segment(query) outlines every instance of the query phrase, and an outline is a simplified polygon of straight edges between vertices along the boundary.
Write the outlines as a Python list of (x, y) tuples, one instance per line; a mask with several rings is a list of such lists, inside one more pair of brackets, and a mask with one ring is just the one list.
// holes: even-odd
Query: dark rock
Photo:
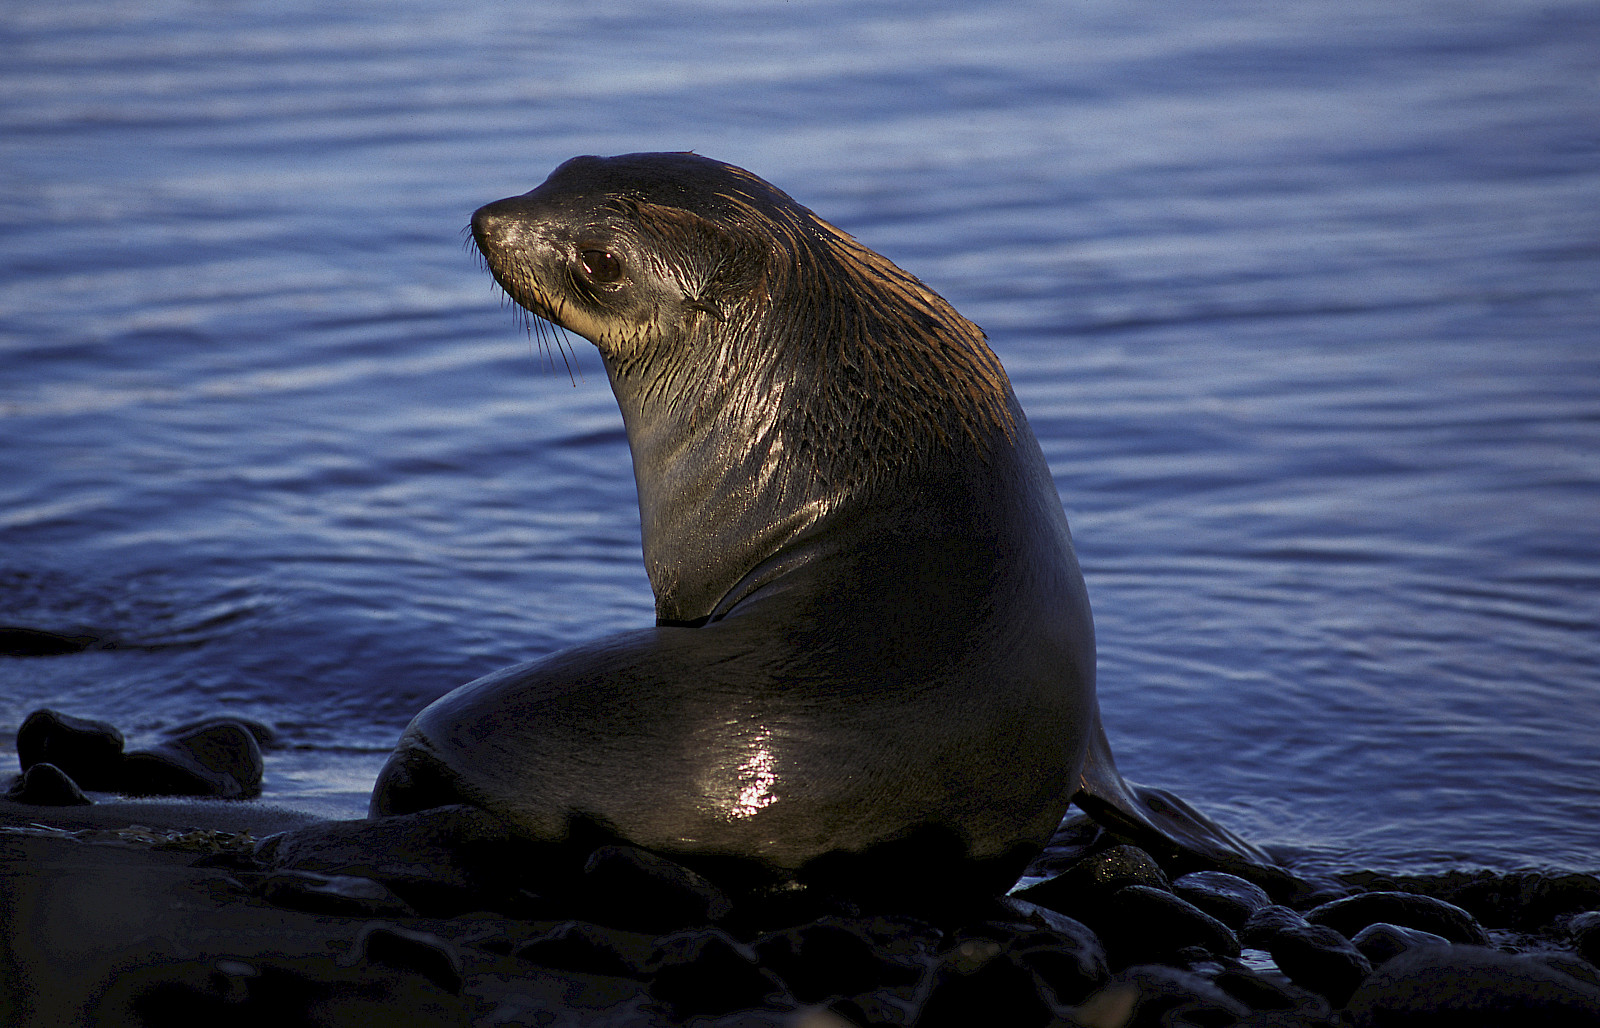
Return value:
[(1135, 885), (1122, 888), (1114, 894), (1112, 912), (1099, 927), (1098, 933), (1105, 944), (1114, 966), (1149, 962), (1191, 946), (1230, 956), (1238, 956), (1241, 951), (1239, 940), (1225, 924), (1170, 892), (1148, 886)]
[(1600, 908), (1600, 876), (1576, 873), (1555, 875), (1538, 872), (1499, 873), (1480, 871), (1476, 872), (1451, 872), (1432, 876), (1394, 877), (1368, 873), (1348, 875), (1345, 879), (1369, 891), (1397, 890), (1432, 896), (1452, 903), (1471, 913), (1482, 925), (1536, 933), (1549, 927), (1557, 919), (1586, 910)]
[(1542, 1028), (1591, 1028), (1600, 1022), (1600, 988), (1579, 980), (1532, 956), (1506, 954), (1480, 947), (1458, 946), (1419, 948), (1396, 957), (1371, 974), (1351, 998), (1346, 1011), (1356, 1028), (1439, 1025), (1454, 1028), (1498, 1028), (1510, 1025), (1538, 1025)]
[(1063, 913), (1097, 928), (1096, 920), (1106, 909), (1113, 893), (1126, 886), (1140, 885), (1165, 890), (1170, 890), (1170, 882), (1155, 861), (1145, 851), (1130, 845), (1119, 845), (1088, 856), (1069, 867), (1056, 877), (1016, 892), (1013, 897)]
[(1580, 957), (1563, 952), (1554, 952), (1546, 951), (1527, 954), (1532, 958), (1560, 972), (1600, 990), (1600, 967)]
[(329, 875), (303, 871), (280, 871), (264, 877), (257, 888), (257, 894), (273, 905), (310, 912), (347, 916), (384, 917), (415, 917), (415, 911), (384, 885), (369, 878), (344, 875)]
[(1346, 1028), (1345, 1023), (1327, 1014), (1314, 1012), (1300, 1011), (1267, 1010), (1255, 1012), (1233, 1023), (1231, 1028)]
[(1013, 952), (1016, 961), (1035, 974), (1060, 1003), (1075, 1004), (1102, 986), (1110, 974), (1103, 949), (1092, 933), (1087, 933), (1087, 940), (1051, 934), (1053, 941), (1037, 941)]
[(1441, 936), (1453, 942), (1474, 945), (1488, 945), (1488, 935), (1468, 912), (1453, 904), (1428, 896), (1396, 891), (1378, 891), (1350, 896), (1318, 906), (1304, 916), (1313, 925), (1325, 925), (1347, 936), (1353, 936), (1368, 925), (1382, 922), (1420, 930)]
[(208, 796), (232, 799), (259, 796), (264, 764), (259, 746), (249, 729), (235, 721), (219, 721), (174, 736), (150, 748), (127, 753), (123, 759), (115, 791), (132, 796)]
[(81, 788), (93, 790), (111, 790), (117, 786), (124, 745), (122, 733), (114, 726), (106, 722), (77, 718), (49, 709), (41, 709), (29, 714), (18, 730), (16, 744), (20, 765), (24, 772), (39, 763), (51, 763), (71, 777)]
[(1600, 911), (1587, 911), (1574, 916), (1567, 924), (1568, 933), (1578, 954), (1593, 965), (1600, 966)]
[[(805, 1014), (790, 1022), (791, 1028), (876, 1028), (880, 1026), (898, 1026), (909, 1024), (909, 1011), (914, 1009), (898, 991), (881, 989), (833, 1001), (826, 1006), (827, 1015)], [(726, 1028), (742, 1028), (735, 1024)]]
[(1099, 943), (1092, 930), (1081, 922), (1055, 910), (1032, 903), (1014, 896), (1000, 897), (999, 904), (1001, 910), (1018, 922), (1032, 927), (1056, 932), (1073, 937), (1086, 937)]
[(1351, 941), (1369, 960), (1375, 968), (1402, 953), (1421, 946), (1449, 944), (1449, 940), (1435, 934), (1407, 927), (1378, 922), (1363, 928)]
[(214, 962), (212, 973), (208, 976), (207, 983), (214, 995), (222, 999), (224, 1003), (239, 1004), (248, 999), (250, 984), (261, 977), (261, 971), (254, 965), (245, 961), (230, 959), (221, 959)]
[(74, 780), (53, 763), (39, 762), (31, 766), (14, 780), (6, 794), (8, 799), (25, 804), (45, 806), (71, 806), (90, 805), (93, 801), (88, 798)]
[(235, 716), (221, 716), (204, 718), (177, 726), (166, 733), (170, 736), (177, 736), (212, 727), (219, 724), (235, 724), (244, 728), (254, 737), (259, 747), (264, 751), (279, 746), (279, 734), (270, 726), (256, 720)]
[(1278, 934), (1303, 928), (1307, 923), (1299, 913), (1282, 905), (1272, 905), (1258, 911), (1249, 918), (1238, 934), (1244, 944), (1259, 949), (1265, 949), (1268, 942)]
[(1044, 907), (1007, 897), (1001, 901), (1001, 908), (1017, 918), (999, 927), (1005, 932), (992, 936), (1006, 944), (1018, 962), (1035, 973), (1061, 1003), (1075, 1003), (1103, 985), (1109, 974), (1105, 949), (1097, 935), (1082, 923)]
[(1020, 1028), (1049, 1025), (1055, 1020), (1055, 1012), (1047, 996), (1042, 993), (1037, 975), (997, 940), (981, 937), (964, 939), (949, 950), (930, 972), (921, 1011), (915, 1022), (919, 1028), (940, 1028), (981, 1024), (1005, 1025)]
[(1197, 959), (1192, 958), (1175, 966), (1201, 976), (1251, 1010), (1289, 1012), (1316, 1017), (1327, 1017), (1332, 1009), (1322, 997), (1284, 981), (1281, 974), (1268, 975), (1234, 958), (1205, 953), (1201, 951)]
[(1573, 874), (1544, 876), (1533, 886), (1527, 903), (1522, 909), (1519, 917), (1510, 923), (1509, 927), (1530, 929), (1547, 925), (1556, 918), (1577, 911), (1582, 911), (1600, 906), (1600, 879), (1593, 875)]
[(129, 1004), (130, 1012), (137, 1020), (95, 1019), (94, 1024), (124, 1023), (144, 1025), (213, 1024), (251, 1028), (273, 1024), (316, 1024), (316, 1010), (336, 991), (334, 987), (296, 971), (226, 958), (212, 963), (203, 977), (188, 981), (170, 975), (169, 980), (153, 982), (137, 992)]
[[(963, 919), (1015, 884), (1019, 869), (1032, 853), (1020, 845), (1001, 855), (974, 859), (967, 839), (950, 827), (927, 824), (861, 850), (837, 849), (806, 861), (794, 874), (794, 880), (805, 889), (861, 913), (908, 913), (946, 922)], [(770, 873), (741, 876), (731, 862), (720, 862), (714, 877), (723, 885), (764, 888), (779, 884)]]
[(362, 927), (342, 963), (349, 967), (364, 961), (413, 972), (420, 975), (451, 994), (459, 994), (463, 984), (461, 956), (453, 944), (437, 935), (403, 928), (386, 922), (374, 921)]
[(1277, 1010), (1306, 1012), (1309, 1007), (1319, 1016), (1328, 1013), (1328, 1006), (1320, 997), (1269, 977), (1241, 964), (1236, 964), (1219, 971), (1210, 977), (1211, 983), (1252, 1010)]
[(1075, 814), (1063, 820), (1042, 852), (1025, 871), (1024, 877), (1045, 878), (1054, 877), (1098, 850), (1106, 848), (1110, 838), (1101, 825), (1085, 814)]
[(514, 957), (540, 966), (583, 973), (640, 979), (647, 977), (646, 969), (653, 947), (653, 940), (648, 935), (576, 921), (568, 921), (556, 926), (548, 932), (513, 950)]
[(66, 634), (18, 626), (2, 626), (0, 630), (0, 656), (13, 657), (29, 657), (56, 656), (81, 652), (97, 647), (102, 641), (97, 637), (81, 634)]
[(1199, 975), (1166, 966), (1144, 965), (1127, 968), (1113, 976), (1100, 995), (1110, 997), (1131, 997), (1126, 1021), (1106, 1022), (1134, 1026), (1183, 1025), (1204, 1028), (1229, 1026), (1250, 1012), (1247, 1007)]
[(422, 912), (457, 913), (471, 909), (493, 908), (515, 898), (518, 884), (525, 878), (547, 877), (559, 882), (562, 869), (547, 852), (524, 841), (502, 821), (479, 808), (454, 806), (383, 818), (319, 823), (265, 838), (256, 847), (255, 859), (266, 868), (358, 876), (381, 882)]
[(652, 996), (668, 1008), (673, 1017), (680, 1019), (695, 1015), (716, 1015), (767, 1005), (782, 996), (782, 984), (758, 965), (753, 951), (719, 929), (707, 929), (679, 932), (660, 939), (650, 960), (653, 971), (649, 987)]
[(234, 958), (169, 961), (120, 968), (106, 991), (91, 1004), (83, 1018), (49, 1023), (103, 1026), (159, 1026), (200, 1025), (227, 1028), (286, 1028), (290, 1026), (379, 1026), (383, 1028), (461, 1028), (468, 1023), (468, 1005), (413, 970), (366, 963), (341, 968), (326, 959), (262, 956), (247, 960)]
[(921, 976), (921, 966), (892, 958), (880, 951), (854, 921), (831, 917), (766, 935), (752, 944), (757, 961), (786, 984), (791, 994), (802, 1003), (820, 1003), (832, 998), (843, 998), (878, 988), (911, 985)]
[(1226, 872), (1203, 871), (1187, 874), (1173, 881), (1172, 892), (1233, 929), (1239, 928), (1258, 910), (1273, 903), (1271, 899), (1262, 887)]
[(1349, 940), (1333, 929), (1323, 925), (1312, 925), (1299, 915), (1285, 907), (1275, 905), (1261, 909), (1247, 921), (1241, 934), (1247, 944), (1267, 951), (1281, 971), (1297, 985), (1326, 998), (1335, 1006), (1341, 1006), (1353, 991), (1371, 971), (1371, 963)]
[(584, 869), (584, 886), (588, 899), (584, 910), (592, 920), (621, 928), (660, 934), (721, 921), (733, 910), (730, 900), (717, 887), (693, 871), (656, 854), (632, 846), (610, 845), (594, 849)]

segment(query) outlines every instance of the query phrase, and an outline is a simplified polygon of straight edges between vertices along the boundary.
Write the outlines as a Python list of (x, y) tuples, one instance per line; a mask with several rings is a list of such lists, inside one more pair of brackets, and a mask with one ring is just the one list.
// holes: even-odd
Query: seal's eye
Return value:
[(579, 263), (589, 280), (597, 284), (612, 284), (623, 278), (621, 264), (614, 255), (607, 251), (591, 249), (586, 249), (579, 252)]

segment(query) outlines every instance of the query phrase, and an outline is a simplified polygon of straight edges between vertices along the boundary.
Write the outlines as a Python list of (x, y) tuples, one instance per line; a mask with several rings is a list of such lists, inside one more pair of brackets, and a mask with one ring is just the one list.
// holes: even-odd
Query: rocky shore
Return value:
[[(1171, 867), (1081, 818), (1071, 819), (1011, 896), (987, 898), (940, 891), (887, 904), (794, 891), (742, 892), (643, 850), (611, 844), (564, 856), (529, 847), (486, 813), (458, 806), (374, 821), (322, 821), (254, 801), (215, 798), (253, 795), (249, 753), (258, 741), (250, 727), (191, 726), (137, 759), (93, 735), (103, 729), (50, 714), (18, 734), (25, 771), (0, 807), (0, 1023), (8, 1025), (341, 1025), (852, 1026), (1251, 1026), (1600, 1025), (1600, 879), (1592, 875), (1466, 873), (1401, 879), (1366, 873), (1328, 881), (1256, 884), (1222, 872)], [(167, 783), (213, 781), (210, 798), (88, 797), (134, 773)]]

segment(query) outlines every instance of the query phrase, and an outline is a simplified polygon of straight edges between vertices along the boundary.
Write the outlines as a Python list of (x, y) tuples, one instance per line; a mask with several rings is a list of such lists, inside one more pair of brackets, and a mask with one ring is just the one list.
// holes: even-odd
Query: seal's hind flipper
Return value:
[(1277, 865), (1267, 853), (1202, 814), (1185, 801), (1166, 790), (1138, 786), (1125, 780), (1117, 770), (1103, 726), (1096, 724), (1073, 801), (1110, 833), (1127, 839), (1165, 863), (1173, 863), (1185, 870), (1222, 870), (1252, 881), (1277, 894), (1294, 889), (1297, 879)]

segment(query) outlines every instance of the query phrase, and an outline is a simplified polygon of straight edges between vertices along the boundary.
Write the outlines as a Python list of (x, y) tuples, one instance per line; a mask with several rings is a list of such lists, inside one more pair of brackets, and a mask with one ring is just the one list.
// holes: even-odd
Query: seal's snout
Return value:
[(474, 238), (480, 242), (489, 230), (493, 222), (493, 216), (485, 206), (474, 211), (471, 220), (471, 230)]
[(497, 209), (499, 203), (492, 203), (479, 208), (474, 213), (471, 220), (471, 229), (473, 237), (480, 251), (487, 257), (505, 246), (507, 230), (511, 220), (503, 209)]
[(533, 269), (538, 260), (532, 252), (536, 247), (529, 225), (529, 219), (520, 198), (508, 198), (481, 207), (473, 213), (471, 221), (472, 238), (479, 253), (498, 282), (516, 302), (542, 315), (542, 306), (535, 298)]
[(542, 208), (530, 204), (527, 198), (519, 196), (495, 201), (477, 209), (472, 216), (471, 230), (479, 249), (493, 262), (497, 255), (503, 256), (529, 248), (538, 233), (535, 227), (544, 220)]

